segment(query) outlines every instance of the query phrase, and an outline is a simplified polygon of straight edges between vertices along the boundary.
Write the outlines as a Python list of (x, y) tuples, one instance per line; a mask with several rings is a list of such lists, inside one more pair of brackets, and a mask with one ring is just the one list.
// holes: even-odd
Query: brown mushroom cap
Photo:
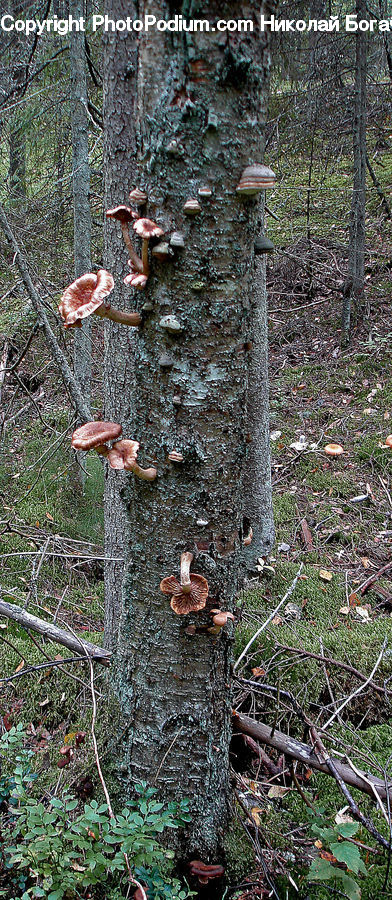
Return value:
[(386, 438), (385, 442), (386, 446), (391, 447), (392, 447), (392, 435), (390, 435)]
[(341, 455), (344, 451), (342, 446), (338, 444), (334, 443), (330, 443), (330, 444), (325, 445), (324, 450), (325, 454), (329, 456), (335, 457)]
[(124, 205), (120, 205), (112, 209), (106, 211), (106, 217), (116, 219), (117, 221), (129, 223), (134, 221), (137, 214), (128, 207)]
[(146, 275), (141, 273), (136, 272), (132, 272), (126, 276), (123, 280), (124, 284), (125, 284), (140, 290), (144, 289), (148, 279)]
[(171, 607), (176, 614), (181, 615), (202, 610), (205, 606), (208, 595), (208, 581), (202, 576), (190, 573), (191, 590), (185, 594), (181, 585), (174, 576), (167, 577), (161, 581), (160, 588), (163, 593), (172, 595), (171, 600)]
[(134, 230), (138, 235), (144, 239), (149, 239), (153, 237), (162, 237), (164, 234), (164, 230), (151, 220), (147, 218), (141, 218), (136, 220), (133, 225)]
[(128, 440), (122, 440), (113, 444), (112, 449), (108, 452), (107, 457), (110, 467), (118, 470), (127, 469), (131, 463), (135, 463), (140, 444), (136, 441)]
[(232, 613), (225, 611), (221, 611), (213, 616), (213, 621), (214, 625), (216, 625), (220, 627), (224, 627), (229, 619), (234, 621), (234, 616)]
[(103, 444), (107, 441), (114, 440), (120, 436), (122, 431), (122, 426), (116, 423), (102, 421), (100, 422), (89, 422), (74, 431), (71, 442), (73, 447), (80, 450), (88, 450)]
[(208, 884), (209, 879), (221, 878), (225, 871), (224, 867), (220, 865), (208, 865), (198, 860), (194, 860), (189, 863), (190, 874), (193, 876), (198, 878), (200, 884)]
[(197, 215), (202, 209), (197, 199), (193, 198), (189, 198), (183, 206), (183, 211), (186, 215), (190, 216)]
[(76, 327), (81, 324), (81, 320), (87, 317), (96, 311), (102, 304), (106, 297), (110, 294), (114, 287), (114, 280), (111, 274), (105, 269), (99, 269), (97, 274), (92, 273), (88, 273), (75, 280), (63, 293), (59, 307), (59, 311), (64, 323), (65, 327)]

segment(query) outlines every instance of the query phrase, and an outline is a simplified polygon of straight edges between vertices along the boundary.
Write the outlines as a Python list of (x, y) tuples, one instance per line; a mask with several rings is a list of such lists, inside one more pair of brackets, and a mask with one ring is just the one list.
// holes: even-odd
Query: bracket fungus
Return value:
[(159, 322), (159, 327), (163, 328), (173, 335), (179, 334), (183, 331), (183, 327), (177, 319), (172, 315), (168, 315), (161, 318)]
[(147, 277), (149, 273), (148, 247), (150, 239), (155, 237), (160, 239), (164, 234), (164, 230), (151, 220), (147, 218), (139, 218), (132, 224), (135, 231), (142, 239), (142, 258), (143, 272)]
[(174, 231), (172, 235), (171, 234), (170, 243), (171, 247), (178, 249), (183, 249), (185, 245), (184, 236), (181, 232)]
[(218, 864), (216, 865), (208, 865), (199, 860), (194, 860), (189, 863), (189, 868), (191, 876), (196, 877), (200, 885), (207, 885), (210, 880), (223, 877), (225, 871), (224, 867)]
[(106, 211), (106, 216), (120, 222), (123, 238), (134, 268), (139, 272), (143, 273), (143, 265), (142, 261), (135, 251), (131, 241), (129, 229), (129, 224), (138, 218), (138, 214), (133, 211), (128, 207), (124, 205), (119, 206)]
[(160, 584), (160, 588), (163, 593), (171, 595), (171, 607), (177, 615), (182, 615), (202, 610), (205, 606), (208, 595), (208, 582), (203, 576), (190, 573), (190, 566), (193, 559), (193, 553), (186, 552), (181, 555), (180, 572), (180, 582), (173, 576), (165, 577)]
[(117, 423), (102, 421), (96, 422), (88, 422), (76, 429), (73, 433), (71, 441), (72, 447), (77, 450), (87, 451), (93, 448), (102, 455), (107, 456), (109, 451), (106, 442), (115, 440), (122, 434), (122, 427)]
[(134, 188), (129, 194), (129, 199), (131, 203), (133, 203), (139, 207), (143, 207), (147, 202), (148, 198), (146, 193), (138, 188)]
[(267, 188), (275, 186), (275, 173), (267, 166), (259, 164), (255, 164), (246, 167), (243, 172), (236, 190), (238, 195), (248, 197), (255, 196)]
[(104, 302), (114, 288), (114, 280), (111, 274), (105, 269), (99, 269), (97, 274), (87, 273), (76, 280), (64, 290), (59, 307), (59, 311), (64, 323), (65, 328), (82, 326), (82, 320), (93, 314), (97, 315), (101, 318), (107, 318), (113, 321), (135, 327), (141, 324), (142, 319), (139, 313), (135, 312), (128, 313), (113, 309)]
[(259, 255), (273, 252), (275, 248), (273, 242), (265, 235), (261, 234), (256, 237), (254, 244), (254, 251), (255, 255)]
[(172, 462), (178, 463), (182, 463), (184, 459), (183, 455), (179, 451), (173, 450), (168, 455), (168, 459)]
[(190, 216), (194, 216), (200, 213), (202, 209), (197, 199), (191, 198), (184, 203), (183, 207), (183, 211), (185, 215)]
[(198, 194), (201, 198), (205, 199), (209, 199), (212, 195), (213, 192), (211, 187), (208, 185), (202, 185), (198, 190)]
[(155, 246), (151, 251), (153, 256), (160, 261), (165, 261), (173, 255), (173, 251), (170, 250), (170, 245), (166, 242), (161, 242)]

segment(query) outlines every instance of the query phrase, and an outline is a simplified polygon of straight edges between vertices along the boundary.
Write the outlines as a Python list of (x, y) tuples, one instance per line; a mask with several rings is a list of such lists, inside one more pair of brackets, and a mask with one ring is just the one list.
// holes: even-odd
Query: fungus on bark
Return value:
[(112, 448), (108, 452), (107, 457), (110, 467), (117, 470), (128, 469), (131, 464), (136, 461), (137, 453), (140, 445), (137, 441), (129, 440), (121, 440), (113, 444)]
[(275, 186), (275, 173), (267, 166), (259, 164), (255, 164), (246, 167), (242, 174), (238, 185), (235, 191), (241, 196), (255, 196), (267, 188)]
[(184, 459), (183, 455), (178, 451), (174, 450), (168, 454), (168, 458), (171, 462), (182, 463)]
[(168, 242), (161, 242), (154, 247), (153, 247), (152, 251), (152, 255), (160, 261), (165, 261), (171, 256), (173, 256), (173, 252), (171, 251)]
[(138, 188), (134, 188), (129, 194), (129, 199), (131, 203), (133, 203), (139, 207), (143, 207), (147, 202), (148, 198), (146, 193)]
[(265, 235), (261, 234), (256, 237), (254, 244), (254, 251), (255, 255), (259, 255), (273, 252), (275, 248), (273, 242)]
[(171, 236), (170, 241), (170, 245), (175, 248), (179, 249), (183, 249), (185, 245), (184, 236), (181, 232), (179, 232), (175, 231)]
[(120, 436), (122, 431), (121, 425), (111, 422), (99, 421), (97, 422), (88, 422), (76, 429), (73, 433), (71, 441), (72, 447), (77, 450), (87, 451), (94, 448), (99, 454), (107, 456), (110, 449), (106, 446), (106, 442), (114, 440)]
[(183, 331), (183, 327), (179, 321), (172, 315), (168, 315), (162, 317), (159, 321), (159, 326), (163, 328), (173, 335), (179, 334)]
[(143, 265), (142, 261), (135, 251), (131, 241), (129, 229), (129, 223), (134, 221), (137, 216), (129, 207), (123, 205), (106, 211), (106, 216), (120, 222), (124, 242), (128, 251), (134, 267), (138, 272), (143, 272)]
[(198, 190), (198, 195), (202, 198), (207, 199), (211, 197), (213, 192), (212, 191), (211, 187), (207, 185), (203, 185), (205, 186), (201, 186)]
[(332, 457), (336, 457), (344, 453), (343, 447), (341, 445), (334, 443), (330, 443), (326, 445), (325, 444), (324, 450), (325, 454)]
[(184, 203), (183, 207), (183, 211), (185, 215), (190, 216), (195, 216), (201, 212), (201, 207), (197, 199), (191, 198)]
[(206, 885), (210, 880), (222, 877), (225, 870), (223, 866), (219, 865), (208, 865), (199, 860), (194, 860), (189, 863), (189, 868), (191, 876), (196, 877), (201, 885)]
[[(123, 280), (124, 284), (128, 285), (139, 290), (143, 290), (144, 289), (148, 279), (148, 275), (135, 271), (131, 271)], [(131, 262), (129, 259), (129, 265)]]
[(137, 327), (142, 321), (140, 314), (135, 312), (127, 313), (113, 309), (104, 302), (114, 288), (114, 281), (112, 276), (106, 269), (99, 269), (97, 274), (87, 273), (76, 280), (64, 290), (59, 307), (59, 311), (64, 323), (65, 328), (82, 326), (82, 320), (93, 314), (97, 315), (102, 318), (106, 318), (119, 323)]
[(151, 220), (147, 218), (141, 218), (136, 220), (133, 225), (134, 230), (142, 239), (142, 258), (143, 272), (147, 277), (149, 273), (148, 247), (150, 239), (154, 237), (162, 237), (164, 234), (164, 230)]
[(190, 572), (190, 566), (193, 559), (193, 553), (186, 552), (181, 555), (180, 574), (180, 582), (173, 576), (166, 577), (161, 581), (160, 586), (161, 591), (166, 594), (171, 594), (171, 607), (176, 614), (181, 615), (200, 611), (205, 607), (208, 594), (208, 582), (204, 577)]
[(234, 615), (227, 611), (217, 611), (213, 617), (213, 622), (215, 626), (223, 627), (226, 625), (228, 620), (234, 621)]

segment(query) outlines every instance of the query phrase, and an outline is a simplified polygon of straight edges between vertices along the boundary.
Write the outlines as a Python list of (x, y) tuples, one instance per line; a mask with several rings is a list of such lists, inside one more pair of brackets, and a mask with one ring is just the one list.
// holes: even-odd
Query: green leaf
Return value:
[(356, 881), (347, 875), (344, 871), (340, 869), (336, 869), (335, 873), (341, 882), (343, 889), (349, 900), (361, 900), (361, 891), (360, 887)]
[(337, 870), (332, 866), (330, 862), (320, 857), (313, 860), (311, 865), (307, 876), (308, 880), (316, 880), (327, 881), (335, 876)]
[(358, 832), (359, 828), (359, 823), (351, 822), (353, 823), (343, 823), (337, 826), (336, 830), (340, 836), (347, 838), (348, 837), (352, 837)]
[(337, 861), (345, 863), (348, 869), (356, 874), (360, 871), (367, 875), (366, 869), (360, 856), (359, 848), (355, 845), (346, 841), (330, 844), (330, 849)]

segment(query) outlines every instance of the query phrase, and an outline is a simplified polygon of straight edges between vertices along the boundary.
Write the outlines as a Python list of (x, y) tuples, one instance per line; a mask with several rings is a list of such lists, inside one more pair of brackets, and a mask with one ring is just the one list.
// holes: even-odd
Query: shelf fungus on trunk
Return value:
[(151, 238), (161, 238), (164, 234), (164, 230), (151, 220), (147, 218), (139, 218), (132, 224), (135, 231), (142, 239), (142, 262), (144, 275), (148, 276), (149, 272), (148, 247)]
[(122, 427), (117, 423), (102, 421), (96, 422), (88, 422), (76, 429), (73, 433), (71, 441), (72, 447), (77, 450), (87, 451), (94, 448), (100, 455), (108, 456), (109, 448), (105, 445), (109, 441), (115, 440), (122, 434)]
[(82, 320), (93, 314), (119, 323), (135, 327), (141, 324), (142, 319), (139, 313), (135, 312), (128, 313), (113, 309), (105, 301), (114, 288), (114, 280), (111, 274), (105, 269), (99, 269), (97, 274), (87, 273), (77, 279), (70, 285), (64, 291), (58, 308), (65, 328), (82, 327)]
[(267, 166), (259, 164), (255, 164), (246, 167), (243, 172), (236, 190), (237, 194), (241, 196), (250, 197), (255, 196), (265, 189), (275, 185), (275, 173)]
[(180, 582), (173, 576), (165, 577), (160, 584), (160, 588), (163, 593), (171, 595), (171, 607), (176, 614), (183, 615), (193, 612), (201, 611), (205, 607), (208, 594), (208, 582), (204, 577), (190, 572), (190, 566), (193, 559), (193, 553), (186, 552), (181, 555), (180, 572)]

